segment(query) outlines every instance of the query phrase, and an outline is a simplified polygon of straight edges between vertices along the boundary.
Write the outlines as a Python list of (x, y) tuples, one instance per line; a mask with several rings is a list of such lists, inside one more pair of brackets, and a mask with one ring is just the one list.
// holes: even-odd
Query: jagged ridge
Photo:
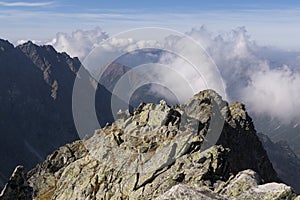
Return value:
[[(33, 198), (39, 199), (166, 199), (172, 195), (178, 194), (177, 199), (183, 199), (180, 195), (186, 192), (196, 198), (201, 194), (212, 199), (222, 199), (226, 198), (237, 199), (245, 198), (258, 199), (292, 199), (297, 198), (291, 187), (278, 183), (270, 183), (280, 181), (277, 176), (260, 141), (257, 136), (251, 119), (246, 112), (244, 104), (236, 103), (230, 106), (216, 93), (210, 89), (201, 92), (184, 104), (173, 107), (169, 107), (163, 100), (159, 105), (149, 104), (141, 104), (131, 115), (128, 111), (118, 113), (119, 119), (114, 123), (96, 131), (93, 137), (67, 145), (57, 150), (42, 163), (27, 174), (28, 181), (33, 190)], [(224, 125), (221, 129), (221, 134), (215, 144), (208, 144), (214, 140), (214, 135), (218, 136), (216, 125), (223, 121)], [(182, 190), (183, 192), (175, 193)]]

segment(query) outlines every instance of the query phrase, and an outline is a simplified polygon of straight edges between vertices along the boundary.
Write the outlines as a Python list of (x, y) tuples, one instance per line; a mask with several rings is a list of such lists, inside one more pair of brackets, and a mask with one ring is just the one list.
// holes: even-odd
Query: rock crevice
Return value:
[(184, 104), (173, 107), (168, 106), (163, 100), (158, 104), (141, 104), (132, 114), (127, 111), (118, 113), (119, 119), (99, 130), (91, 137), (62, 147), (51, 155), (42, 163), (27, 174), (27, 180), (33, 189), (32, 199), (40, 199), (47, 194), (47, 199), (173, 199), (283, 199), (292, 199), (297, 198), (292, 188), (281, 183), (274, 182), (280, 182), (258, 137), (251, 119), (245, 110), (245, 106), (239, 103), (235, 103), (229, 106), (217, 93), (211, 90), (206, 90), (197, 94)]

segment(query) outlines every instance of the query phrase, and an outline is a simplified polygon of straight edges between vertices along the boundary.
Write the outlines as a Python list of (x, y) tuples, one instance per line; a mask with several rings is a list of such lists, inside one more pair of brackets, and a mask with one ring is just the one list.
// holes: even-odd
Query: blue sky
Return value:
[(71, 32), (77, 29), (92, 29), (96, 27), (100, 27), (111, 35), (128, 29), (148, 26), (152, 26), (170, 28), (183, 32), (205, 25), (209, 30), (217, 32), (227, 31), (240, 26), (245, 26), (252, 38), (262, 45), (272, 45), (295, 50), (300, 50), (300, 43), (298, 37), (300, 34), (300, 0), (280, 1), (275, 1), (267, 0), (263, 1), (253, 0), (238, 1), (234, 0), (219, 1), (215, 0), (206, 1), (192, 0), (188, 1), (178, 0), (153, 0), (149, 1), (137, 0), (100, 0), (94, 1), (66, 0), (54, 1), (50, 0), (36, 1), (0, 1), (0, 37), (15, 42), (20, 39), (31, 40), (49, 40), (55, 37), (56, 32)]

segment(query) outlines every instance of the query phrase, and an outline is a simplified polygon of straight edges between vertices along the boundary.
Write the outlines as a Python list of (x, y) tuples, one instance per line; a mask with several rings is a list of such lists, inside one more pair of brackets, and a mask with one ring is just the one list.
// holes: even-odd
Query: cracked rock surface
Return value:
[(184, 104), (170, 107), (162, 100), (159, 105), (151, 104), (141, 104), (132, 114), (127, 111), (118, 113), (118, 119), (114, 123), (96, 131), (92, 137), (63, 146), (52, 154), (43, 162), (27, 173), (27, 181), (33, 190), (32, 195), (33, 199), (132, 199), (276, 199), (295, 199), (296, 195), (291, 187), (285, 185), (280, 182), (257, 135), (251, 119), (245, 110), (245, 106), (240, 103), (229, 105), (215, 92), (211, 90), (206, 90), (197, 94)]

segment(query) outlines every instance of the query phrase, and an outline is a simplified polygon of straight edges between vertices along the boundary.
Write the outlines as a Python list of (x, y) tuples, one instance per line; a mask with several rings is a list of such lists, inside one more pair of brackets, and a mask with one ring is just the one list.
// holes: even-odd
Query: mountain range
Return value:
[[(0, 131), (1, 135), (0, 146), (0, 182), (2, 186), (7, 182), (16, 165), (23, 165), (27, 170), (34, 169), (25, 175), (22, 167), (17, 168), (14, 174), (23, 173), (25, 182), (29, 181), (35, 197), (44, 193), (49, 187), (53, 187), (53, 177), (59, 181), (64, 181), (61, 173), (68, 173), (68, 167), (76, 165), (75, 161), (83, 158), (86, 152), (85, 146), (81, 146), (72, 115), (72, 92), (75, 79), (79, 76), (87, 86), (87, 90), (96, 92), (95, 104), (98, 120), (102, 127), (115, 121), (109, 107), (112, 95), (111, 90), (119, 78), (131, 68), (117, 62), (110, 65), (99, 84), (90, 76), (89, 71), (84, 69), (80, 61), (76, 58), (72, 58), (65, 53), (59, 53), (51, 45), (41, 46), (35, 45), (31, 41), (15, 47), (7, 41), (0, 39)], [(267, 136), (258, 134), (264, 148), (257, 139), (256, 132), (252, 120), (245, 114), (246, 119), (240, 118), (236, 123), (243, 121), (250, 124), (253, 138), (249, 141), (247, 137), (241, 136), (240, 141), (223, 132), (221, 147), (214, 147), (210, 153), (219, 152), (221, 157), (217, 157), (215, 161), (217, 164), (222, 159), (227, 161), (230, 169), (222, 174), (222, 178), (215, 178), (215, 171), (208, 171), (205, 173), (212, 173), (213, 180), (209, 178), (210, 183), (209, 188), (219, 180), (226, 183), (231, 175), (237, 177), (240, 172), (249, 169), (254, 170), (262, 178), (261, 182), (282, 181), (292, 186), (299, 193), (299, 178), (300, 160), (285, 142), (272, 142)], [(143, 110), (133, 113), (133, 108), (138, 106), (141, 101), (150, 102), (158, 104), (163, 97), (151, 92), (149, 84), (136, 92), (132, 99), (130, 110), (132, 116), (138, 116), (150, 103), (138, 108)], [(246, 157), (241, 158), (235, 157), (228, 158), (222, 156), (225, 151), (221, 148), (244, 152)], [(225, 117), (228, 127), (223, 130), (234, 132), (233, 137), (241, 130), (237, 127), (230, 129), (230, 120)], [(260, 149), (256, 151), (246, 148), (248, 142)], [(246, 113), (242, 105), (236, 110)], [(103, 135), (91, 137), (104, 140)], [(194, 97), (195, 101), (202, 105), (202, 101)], [(193, 152), (186, 152), (181, 156), (188, 156)], [(193, 188), (187, 188), (186, 184), (183, 188), (198, 192)], [(214, 95), (220, 99), (218, 95), (213, 92), (205, 95)], [(63, 192), (55, 189), (51, 194)], [(253, 176), (253, 172), (246, 171), (247, 175)], [(264, 168), (258, 167), (257, 162), (266, 167)], [(40, 174), (45, 172), (50, 173), (46, 176)], [(179, 183), (192, 183), (186, 180)], [(104, 130), (112, 128), (109, 124)], [(247, 156), (260, 158), (248, 159)], [(208, 181), (200, 178), (200, 182)], [(38, 182), (45, 178), (46, 182)], [(163, 116), (170, 111), (164, 111)], [(180, 136), (181, 130), (176, 130)], [(245, 146), (241, 149), (243, 140)], [(62, 157), (68, 161), (62, 162)], [(69, 180), (75, 183), (79, 180)], [(124, 131), (126, 126), (119, 129)], [(233, 163), (240, 163), (235, 167)], [(167, 110), (172, 109), (168, 105)], [(49, 177), (50, 186), (47, 182)], [(158, 122), (164, 120), (159, 118)], [(129, 119), (130, 115), (125, 115)], [(85, 161), (81, 164), (86, 165)], [(104, 169), (103, 174), (107, 173)]]

